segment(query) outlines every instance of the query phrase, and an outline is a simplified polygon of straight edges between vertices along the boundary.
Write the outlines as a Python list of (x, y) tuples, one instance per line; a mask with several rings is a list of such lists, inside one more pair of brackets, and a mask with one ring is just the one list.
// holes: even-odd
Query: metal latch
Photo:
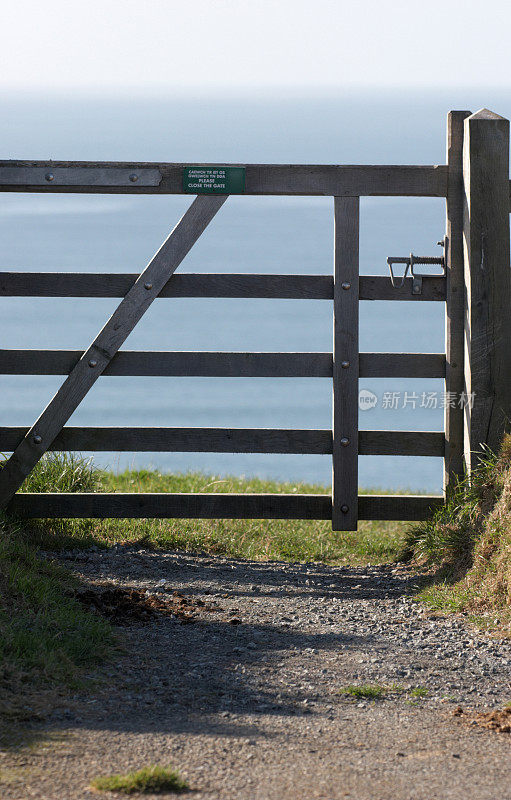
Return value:
[[(416, 265), (430, 265), (437, 264), (442, 267), (442, 275), (445, 275), (445, 256), (446, 238), (436, 243), (444, 248), (444, 255), (440, 257), (416, 256), (412, 253), (407, 257), (387, 257), (387, 264), (389, 268), (391, 282), (393, 287), (398, 289), (403, 287), (409, 271), (412, 278), (412, 295), (420, 295), (422, 292), (422, 281), (423, 277), (428, 277), (430, 273), (418, 273), (414, 270)], [(395, 276), (393, 266), (396, 264), (404, 264), (405, 266), (402, 276)]]

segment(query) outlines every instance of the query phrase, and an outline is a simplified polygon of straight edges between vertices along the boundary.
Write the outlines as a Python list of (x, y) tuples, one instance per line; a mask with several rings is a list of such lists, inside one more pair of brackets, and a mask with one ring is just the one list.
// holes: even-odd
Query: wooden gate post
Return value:
[(464, 456), (468, 472), (476, 466), (481, 456), (482, 445), (486, 445), (494, 451), (498, 450), (504, 431), (511, 421), (511, 293), (509, 200), (509, 121), (485, 108), (466, 118), (464, 125), (463, 172), (464, 202), (465, 336), (465, 394)]
[(446, 272), (446, 310), (445, 325), (446, 365), (445, 388), (449, 398), (454, 396), (457, 400), (452, 404), (446, 401), (444, 414), (445, 444), (444, 469), (444, 490), (459, 480), (464, 474), (463, 454), (464, 446), (464, 413), (459, 401), (464, 388), (464, 279), (463, 236), (463, 151), (464, 121), (472, 112), (463, 110), (449, 112), (447, 120), (447, 162), (449, 170), (446, 203), (446, 239), (445, 244)]

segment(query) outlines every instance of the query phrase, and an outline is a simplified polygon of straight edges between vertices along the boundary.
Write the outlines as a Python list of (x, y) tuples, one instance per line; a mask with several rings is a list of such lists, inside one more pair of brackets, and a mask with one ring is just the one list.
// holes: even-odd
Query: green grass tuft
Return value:
[(499, 466), (499, 457), (487, 450), (477, 468), (473, 470), (469, 480), (467, 476), (451, 489), (447, 496), (445, 505), (440, 507), (430, 518), (415, 525), (406, 532), (403, 548), (399, 556), (400, 560), (409, 560), (413, 558), (428, 565), (442, 565), (447, 572), (449, 567), (461, 569), (471, 563), (474, 547), (480, 535), (485, 516), (493, 507), (502, 490), (502, 476)]
[(338, 693), (341, 695), (352, 697), (356, 699), (361, 699), (378, 700), (383, 698), (389, 691), (389, 687), (377, 684), (366, 684), (364, 685), (349, 685), (340, 689)]
[(182, 779), (177, 771), (156, 765), (151, 765), (134, 772), (128, 773), (123, 775), (119, 774), (98, 777), (91, 782), (91, 786), (94, 790), (117, 792), (128, 794), (154, 793), (173, 792), (178, 793), (186, 791), (189, 787), (186, 781)]
[(408, 689), (401, 685), (395, 683), (393, 684), (373, 684), (349, 685), (340, 689), (337, 694), (355, 699), (363, 699), (376, 701), (392, 695), (396, 697), (406, 695), (412, 699), (408, 702), (415, 704), (420, 700), (425, 698), (429, 694), (426, 687), (418, 686)]
[[(64, 493), (105, 491), (103, 483), (103, 472), (95, 467), (91, 458), (86, 458), (76, 453), (56, 453), (50, 452), (45, 454), (24, 482), (20, 491), (33, 493), (46, 492)], [(93, 534), (94, 528), (91, 520), (83, 519), (44, 519), (42, 520), (31, 520), (29, 524), (25, 523), (24, 527), (30, 529), (30, 537), (33, 544), (48, 549), (72, 548), (78, 546), (90, 546), (97, 543)]]
[(418, 686), (411, 689), (409, 693), (411, 697), (418, 700), (426, 698), (429, 692), (427, 688), (422, 686)]
[(61, 453), (47, 452), (22, 484), (21, 491), (30, 492), (94, 492), (101, 489), (101, 472), (94, 465), (91, 458), (85, 458), (79, 454), (63, 452)]

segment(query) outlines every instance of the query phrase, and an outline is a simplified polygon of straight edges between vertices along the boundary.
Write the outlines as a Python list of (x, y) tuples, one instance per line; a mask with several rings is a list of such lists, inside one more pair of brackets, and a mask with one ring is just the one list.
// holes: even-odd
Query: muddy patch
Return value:
[(184, 624), (194, 623), (208, 614), (222, 612), (219, 607), (196, 598), (189, 598), (175, 590), (169, 597), (157, 597), (141, 589), (131, 589), (119, 587), (109, 587), (96, 589), (86, 588), (78, 591), (76, 597), (87, 608), (109, 619), (113, 624), (122, 625), (151, 621), (154, 617), (161, 615), (174, 617)]
[(483, 728), (501, 733), (511, 733), (511, 706), (501, 709), (497, 709), (487, 712), (480, 712), (476, 714), (466, 712), (460, 707), (456, 708), (453, 713), (454, 716), (462, 717), (467, 722), (472, 725), (476, 725)]

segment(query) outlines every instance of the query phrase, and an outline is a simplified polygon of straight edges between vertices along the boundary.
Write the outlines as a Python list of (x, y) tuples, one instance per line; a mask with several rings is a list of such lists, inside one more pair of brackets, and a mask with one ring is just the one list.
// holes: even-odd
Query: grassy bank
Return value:
[(39, 558), (29, 530), (4, 520), (0, 524), (0, 713), (4, 727), (11, 717), (32, 717), (36, 707), (31, 696), (34, 690), (55, 690), (62, 686), (69, 687), (78, 683), (83, 670), (99, 663), (111, 650), (114, 641), (112, 630), (104, 619), (87, 612), (73, 596), (77, 583), (66, 571), (50, 561)]
[[(74, 597), (77, 581), (67, 572), (52, 561), (38, 557), (39, 546), (43, 538), (44, 523), (33, 526), (15, 522), (4, 517), (0, 521), (0, 737), (3, 742), (11, 719), (32, 718), (44, 693), (49, 694), (62, 688), (69, 688), (80, 683), (83, 671), (100, 663), (114, 648), (114, 636), (111, 627), (105, 620), (86, 611)], [(78, 491), (87, 489), (95, 482), (94, 471), (89, 469), (89, 477), (83, 464), (64, 459), (60, 463), (59, 480), (56, 484), (61, 490)], [(44, 462), (27, 484), (27, 490), (38, 491), (44, 482), (44, 476), (50, 465)]]
[(430, 574), (429, 586), (419, 596), (438, 609), (468, 613), (479, 626), (511, 635), (511, 436), (507, 436), (498, 455), (487, 453), (477, 470), (473, 472), (470, 482), (464, 480), (451, 495), (445, 508), (438, 510), (432, 519), (413, 527), (407, 534), (403, 557), (428, 569)]

